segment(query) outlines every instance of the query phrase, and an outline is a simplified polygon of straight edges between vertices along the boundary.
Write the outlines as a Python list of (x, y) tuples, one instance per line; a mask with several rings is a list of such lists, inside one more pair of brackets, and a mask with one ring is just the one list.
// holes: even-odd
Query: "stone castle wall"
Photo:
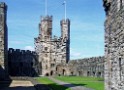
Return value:
[(104, 1), (104, 5), (106, 14), (105, 29), (105, 69), (104, 67), (105, 73), (105, 90), (124, 90), (124, 0), (102, 0)]
[(6, 21), (7, 9), (7, 5), (5, 3), (1, 2), (0, 3), (0, 80), (3, 79), (7, 78), (8, 71), (8, 67), (7, 54), (7, 45), (8, 47), (7, 40), (7, 28)]
[(59, 64), (56, 69), (57, 75), (70, 75), (74, 76), (72, 75), (77, 76), (84, 76), (99, 77), (104, 77), (104, 57), (91, 57), (93, 58), (88, 58), (72, 60), (69, 61), (68, 64)]
[(42, 17), (41, 21), (39, 25), (39, 33), (38, 37), (34, 39), (35, 41), (35, 50), (39, 57), (38, 59), (42, 67), (40, 68), (42, 68), (40, 72), (40, 75), (47, 76), (52, 75), (56, 75), (56, 65), (60, 64), (60, 63), (64, 64), (62, 63), (67, 63), (69, 61), (70, 55), (70, 20), (68, 19), (64, 20), (66, 19), (60, 21), (61, 29), (61, 37), (54, 36), (54, 38), (52, 38), (52, 18), (54, 17), (46, 15), (48, 16), (46, 16)]
[(38, 57), (36, 53), (31, 51), (27, 50), (14, 49), (10, 48), (8, 52), (8, 62), (9, 66), (8, 64), (9, 74), (12, 76), (37, 76), (39, 72), (38, 68), (39, 68), (38, 64), (39, 66), (38, 58), (37, 60)]

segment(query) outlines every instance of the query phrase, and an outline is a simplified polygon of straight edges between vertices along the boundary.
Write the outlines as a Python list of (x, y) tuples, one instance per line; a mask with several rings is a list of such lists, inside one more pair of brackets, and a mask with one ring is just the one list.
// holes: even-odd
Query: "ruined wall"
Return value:
[(68, 64), (62, 64), (58, 65), (56, 69), (57, 73), (57, 75), (68, 75), (81, 76), (85, 76), (100, 77), (104, 77), (104, 57), (94, 57), (90, 58), (78, 59), (80, 60), (76, 59), (78, 60), (70, 60)]
[(12, 76), (37, 76), (39, 73), (39, 69), (38, 71), (39, 65), (39, 63), (37, 58), (38, 58), (36, 53), (31, 51), (27, 50), (14, 49), (10, 48), (8, 52), (8, 62), (9, 66), (8, 64), (9, 70), (9, 74)]
[(103, 0), (106, 14), (105, 29), (105, 90), (124, 90), (124, 0)]
[(0, 3), (0, 80), (5, 78), (6, 77), (7, 77), (8, 68), (7, 53), (7, 44), (8, 46), (7, 41), (7, 30), (6, 19), (7, 9), (7, 5), (5, 3), (1, 2)]

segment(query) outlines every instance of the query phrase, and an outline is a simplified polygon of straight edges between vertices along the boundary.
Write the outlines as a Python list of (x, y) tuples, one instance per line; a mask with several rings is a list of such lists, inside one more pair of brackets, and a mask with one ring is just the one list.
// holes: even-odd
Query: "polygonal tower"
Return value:
[(70, 59), (70, 20), (68, 19), (65, 19), (61, 20), (61, 35), (63, 43), (63, 45), (65, 50), (62, 50), (66, 52), (63, 53), (65, 58), (64, 58), (67, 63)]
[(7, 9), (7, 5), (5, 3), (1, 2), (0, 5), (0, 79), (5, 77), (6, 76), (5, 73), (7, 74), (8, 70), (8, 66), (7, 55), (7, 27), (6, 23)]
[(105, 90), (124, 90), (124, 0), (103, 0), (106, 14), (105, 29), (105, 59), (104, 68), (105, 66), (104, 70), (105, 74), (104, 73), (105, 79)]
[(46, 17), (42, 17), (41, 22), (39, 25), (40, 25), (39, 28), (40, 31), (39, 31), (41, 35), (42, 40), (46, 41), (50, 41), (52, 37), (52, 16), (44, 16)]
[(40, 66), (41, 70), (40, 68), (40, 74), (45, 75), (50, 72), (50, 70), (49, 72), (50, 68), (51, 52), (50, 54), (51, 50), (51, 46), (52, 32), (52, 16), (45, 16), (44, 18), (43, 16), (39, 25), (39, 34), (38, 38), (35, 38), (35, 50), (37, 53), (39, 57), (38, 59), (39, 59), (40, 65), (41, 67)]

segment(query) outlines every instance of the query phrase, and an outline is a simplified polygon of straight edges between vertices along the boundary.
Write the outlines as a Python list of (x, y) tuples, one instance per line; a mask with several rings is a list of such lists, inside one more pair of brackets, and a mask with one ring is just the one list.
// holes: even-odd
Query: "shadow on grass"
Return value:
[[(69, 84), (59, 85), (52, 83), (54, 84), (47, 84), (46, 86), (50, 88), (48, 89), (36, 89), (39, 90), (72, 90), (68, 88), (70, 88), (80, 86), (85, 86), (87, 84), (74, 84), (76, 85)], [(42, 85), (40, 84), (35, 86), (41, 86), (38, 88), (42, 88)]]
[(48, 85), (44, 84), (36, 84), (33, 86), (26, 87), (22, 86), (13, 87), (9, 87), (9, 86), (11, 82), (7, 82), (5, 81), (4, 83), (0, 83), (0, 87), (1, 85), (0, 90), (72, 90), (68, 88), (79, 86), (84, 86), (82, 84), (78, 84), (74, 85), (70, 84), (59, 85), (52, 83), (54, 84), (46, 84)]

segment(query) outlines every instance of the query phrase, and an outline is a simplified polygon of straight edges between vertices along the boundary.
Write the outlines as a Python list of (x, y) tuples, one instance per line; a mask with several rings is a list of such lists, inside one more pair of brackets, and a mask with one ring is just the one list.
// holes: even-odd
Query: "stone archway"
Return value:
[(56, 72), (58, 69), (58, 67), (56, 67)]
[(82, 74), (82, 72), (80, 71), (78, 71), (78, 75), (81, 76)]
[(97, 75), (99, 77), (101, 77), (101, 72), (98, 72)]
[(46, 73), (45, 76), (49, 76), (49, 73)]
[(62, 70), (63, 73), (61, 74), (65, 75), (66, 73), (65, 69)]
[(72, 77), (74, 73), (72, 71), (71, 73)]
[(53, 71), (52, 72), (51, 70), (50, 75), (53, 76)]
[(95, 72), (94, 71), (92, 76), (95, 76)]
[(88, 76), (90, 76), (90, 72), (88, 70), (87, 75)]

